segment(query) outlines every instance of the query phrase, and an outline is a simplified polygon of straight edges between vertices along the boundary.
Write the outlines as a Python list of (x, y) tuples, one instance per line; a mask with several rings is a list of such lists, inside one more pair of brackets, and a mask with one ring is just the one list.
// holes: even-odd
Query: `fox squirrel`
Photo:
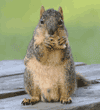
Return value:
[(45, 11), (44, 7), (42, 5), (40, 12), (40, 19), (38, 24), (34, 32), (33, 37), (28, 47), (26, 57), (25, 55), (24, 63), (26, 67), (24, 75), (24, 83), (26, 92), (30, 95), (31, 99), (23, 99), (22, 104), (25, 105), (34, 104), (40, 101), (51, 102), (56, 102), (60, 101), (62, 103), (71, 103), (72, 101), (71, 97), (69, 96), (75, 91), (77, 87), (82, 86), (88, 85), (93, 82), (91, 82), (87, 80), (81, 75), (75, 72), (75, 68), (74, 63), (71, 52), (71, 49), (68, 40), (68, 35), (66, 27), (64, 26), (63, 13), (62, 9), (63, 8), (59, 7), (58, 11), (57, 11), (53, 9), (49, 9)]

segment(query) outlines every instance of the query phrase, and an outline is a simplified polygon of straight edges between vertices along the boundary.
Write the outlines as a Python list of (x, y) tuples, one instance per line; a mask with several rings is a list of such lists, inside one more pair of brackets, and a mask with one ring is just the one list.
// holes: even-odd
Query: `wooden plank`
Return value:
[[(4, 61), (0, 61), (0, 77), (8, 76), (20, 74), (24, 73), (25, 66), (24, 65), (24, 60), (2, 60)], [(86, 65), (85, 63), (81, 62), (75, 62), (76, 67), (77, 66)]]
[(2, 99), (12, 97), (21, 95), (26, 94), (25, 90), (23, 89), (21, 90), (9, 90), (11, 91), (6, 90), (6, 92), (4, 89), (3, 93), (0, 94), (0, 99)]
[(90, 86), (83, 88), (85, 87), (78, 88), (74, 94), (72, 96), (72, 103), (70, 104), (61, 104), (60, 102), (52, 103), (40, 102), (34, 105), (29, 105), (25, 106), (21, 105), (21, 103), (24, 97), (25, 98), (29, 98), (29, 96), (27, 95), (23, 95), (10, 98), (8, 98), (0, 100), (0, 109), (11, 110), (11, 109), (16, 110), (100, 110), (100, 84), (95, 84)]
[(82, 75), (84, 75), (87, 79), (92, 80), (96, 79), (100, 79), (100, 64), (90, 64), (92, 65), (80, 66), (76, 66), (75, 69), (76, 71), (82, 73)]
[(25, 94), (24, 85), (24, 80), (23, 75), (17, 75), (13, 76), (5, 77), (0, 78), (0, 99), (7, 98), (7, 97), (11, 97), (20, 95)]
[[(22, 89), (24, 88), (24, 80), (23, 75), (16, 75), (14, 76), (4, 77), (0, 78), (0, 90), (11, 90)], [(1, 91), (0, 92), (1, 94)]]
[(4, 61), (0, 61), (0, 77), (5, 76), (13, 75), (17, 74), (24, 73), (25, 66), (24, 65), (24, 61), (22, 60), (2, 60)]
[(79, 66), (88, 65), (86, 63), (80, 62), (74, 62), (75, 66)]

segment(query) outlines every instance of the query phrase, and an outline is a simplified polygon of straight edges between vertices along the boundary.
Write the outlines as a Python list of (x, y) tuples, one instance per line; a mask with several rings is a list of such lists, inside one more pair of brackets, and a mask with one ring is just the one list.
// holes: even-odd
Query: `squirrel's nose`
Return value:
[(54, 32), (51, 28), (48, 33), (51, 35), (55, 34), (54, 33)]

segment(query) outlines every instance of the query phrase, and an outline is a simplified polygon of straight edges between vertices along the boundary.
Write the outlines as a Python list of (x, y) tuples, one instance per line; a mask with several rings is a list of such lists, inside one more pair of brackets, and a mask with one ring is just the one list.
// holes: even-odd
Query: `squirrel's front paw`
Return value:
[(62, 37), (58, 39), (58, 45), (62, 45), (66, 43), (66, 39), (63, 35)]
[(59, 38), (58, 37), (58, 41), (57, 48), (60, 49), (65, 49), (68, 44), (68, 39), (65, 39), (67, 38), (63, 36)]
[(53, 48), (55, 45), (55, 43), (53, 37), (47, 37), (49, 38), (45, 38), (44, 42), (45, 46), (49, 48)]

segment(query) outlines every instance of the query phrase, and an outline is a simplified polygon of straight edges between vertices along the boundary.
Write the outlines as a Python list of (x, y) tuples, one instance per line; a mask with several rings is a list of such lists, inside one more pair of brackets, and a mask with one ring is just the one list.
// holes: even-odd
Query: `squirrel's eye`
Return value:
[(41, 24), (44, 24), (44, 21), (42, 19), (40, 20)]
[(63, 22), (63, 21), (62, 18), (58, 23), (60, 26)]

